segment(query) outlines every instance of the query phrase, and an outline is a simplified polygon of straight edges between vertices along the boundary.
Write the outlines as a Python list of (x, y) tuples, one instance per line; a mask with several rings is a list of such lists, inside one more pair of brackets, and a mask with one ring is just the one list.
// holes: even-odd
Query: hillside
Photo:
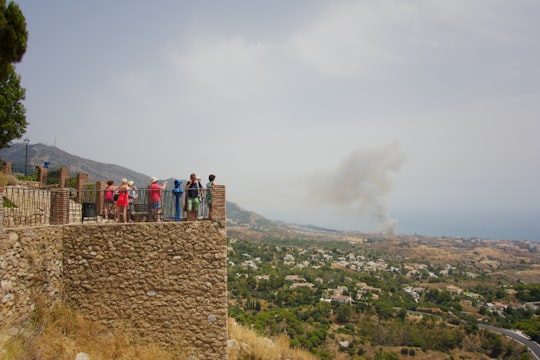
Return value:
[[(72, 173), (88, 173), (90, 182), (112, 179), (117, 181), (125, 177), (133, 180), (139, 184), (146, 184), (150, 182), (150, 176), (129, 169), (118, 165), (103, 163), (83, 158), (66, 152), (55, 146), (41, 144), (28, 145), (28, 164), (35, 166), (41, 165), (45, 162), (49, 162), (49, 169), (53, 170), (63, 167), (69, 167)], [(5, 161), (10, 161), (16, 164), (24, 164), (25, 160), (25, 144), (14, 144), (8, 148), (0, 149), (0, 157)]]
[(254, 212), (246, 210), (234, 203), (227, 202), (227, 209), (226, 207), (228, 221), (230, 226), (242, 226), (253, 227), (270, 226), (277, 225), (277, 223), (266, 218)]

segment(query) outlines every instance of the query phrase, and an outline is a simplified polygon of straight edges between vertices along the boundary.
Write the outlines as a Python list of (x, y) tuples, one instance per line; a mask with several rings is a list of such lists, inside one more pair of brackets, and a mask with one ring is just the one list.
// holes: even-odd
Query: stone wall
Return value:
[(198, 221), (192, 222), (69, 225), (14, 229), (5, 229), (0, 236), (0, 271), (2, 306), (1, 310), (2, 322), (20, 320), (30, 314), (35, 296), (41, 294), (52, 300), (61, 296), (86, 317), (99, 321), (113, 328), (128, 328), (143, 342), (155, 342), (189, 350), (192, 359), (226, 359), (227, 325), (226, 253), (226, 234), (225, 221)]
[(21, 228), (0, 232), (0, 297), (2, 304), (0, 308), (0, 323), (4, 324), (12, 322), (19, 323), (29, 317), (38, 298), (43, 297), (51, 302), (60, 296), (63, 286), (62, 252), (63, 242), (63, 232), (61, 227), (53, 227), (45, 226), (32, 228)]

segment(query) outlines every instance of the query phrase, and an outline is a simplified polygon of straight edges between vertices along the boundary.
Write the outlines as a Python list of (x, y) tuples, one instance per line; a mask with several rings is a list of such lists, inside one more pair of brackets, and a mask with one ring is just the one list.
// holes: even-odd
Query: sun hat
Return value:
[(123, 183), (128, 183), (128, 180), (125, 178), (124, 178), (120, 181)]
[(134, 182), (132, 181), (128, 181), (128, 186), (133, 186), (134, 184)]
[(158, 181), (158, 178), (154, 177), (152, 177), (151, 180), (152, 184), (153, 183)]

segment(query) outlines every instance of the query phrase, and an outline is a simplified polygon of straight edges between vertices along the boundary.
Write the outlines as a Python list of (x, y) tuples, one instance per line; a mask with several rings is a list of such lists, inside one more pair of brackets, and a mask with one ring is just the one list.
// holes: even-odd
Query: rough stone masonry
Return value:
[(4, 229), (0, 233), (0, 298), (2, 302), (0, 309), (0, 319), (3, 324), (20, 321), (29, 316), (35, 304), (35, 295), (45, 295), (50, 302), (61, 297), (88, 318), (102, 322), (112, 328), (132, 328), (139, 341), (159, 343), (165, 346), (181, 347), (188, 350), (192, 359), (227, 359), (227, 343), (226, 230), (224, 215), (221, 220), (211, 221), (151, 223), (62, 225)]

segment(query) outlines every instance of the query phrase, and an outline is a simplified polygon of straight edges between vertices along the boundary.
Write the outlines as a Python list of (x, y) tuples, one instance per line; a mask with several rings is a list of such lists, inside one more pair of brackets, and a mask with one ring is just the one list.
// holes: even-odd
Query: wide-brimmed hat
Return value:
[(134, 182), (132, 181), (128, 181), (128, 186), (133, 186), (134, 184)]
[(152, 184), (153, 183), (158, 181), (158, 178), (154, 177), (152, 177), (151, 180)]

